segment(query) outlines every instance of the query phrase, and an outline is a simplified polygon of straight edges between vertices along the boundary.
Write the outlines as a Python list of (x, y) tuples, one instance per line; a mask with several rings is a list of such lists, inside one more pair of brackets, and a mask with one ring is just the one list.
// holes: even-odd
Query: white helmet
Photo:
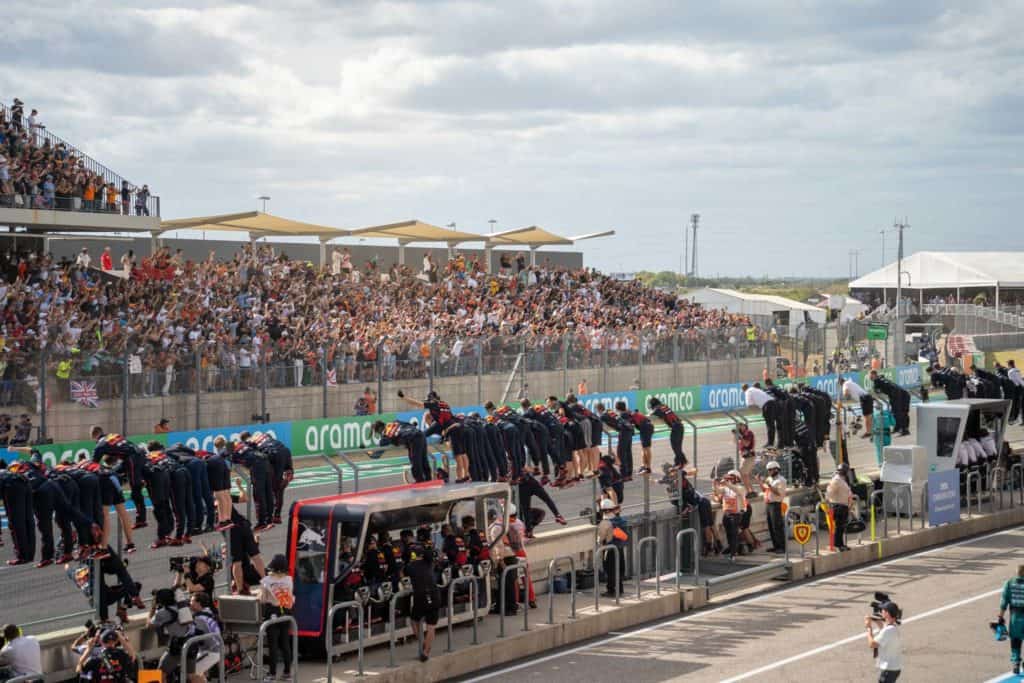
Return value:
[(517, 508), (515, 504), (510, 503), (508, 506), (508, 512), (509, 516), (516, 516), (517, 512)]
[(776, 470), (781, 470), (781, 468), (778, 462), (774, 461), (770, 461), (766, 466), (766, 469), (770, 471), (771, 470), (775, 469)]
[(609, 498), (603, 498), (600, 503), (600, 509), (603, 511), (608, 511), (613, 510), (618, 506), (614, 501)]
[(726, 477), (730, 477), (741, 478), (741, 474), (738, 470), (734, 469), (727, 471)]

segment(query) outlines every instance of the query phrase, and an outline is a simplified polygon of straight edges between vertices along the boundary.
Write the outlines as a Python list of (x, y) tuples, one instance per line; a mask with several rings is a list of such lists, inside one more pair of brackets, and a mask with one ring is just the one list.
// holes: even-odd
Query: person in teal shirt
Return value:
[(1010, 611), (1009, 633), (1011, 648), (1011, 661), (1014, 675), (1020, 674), (1021, 664), (1021, 648), (1024, 637), (1024, 563), (1018, 567), (1017, 577), (1009, 580), (1005, 583), (1003, 588), (998, 616), (1001, 620), (1008, 607)]

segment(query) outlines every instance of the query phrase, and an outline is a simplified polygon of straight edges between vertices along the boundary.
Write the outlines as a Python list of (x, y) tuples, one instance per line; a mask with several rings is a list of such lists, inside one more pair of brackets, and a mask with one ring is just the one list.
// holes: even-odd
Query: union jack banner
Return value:
[(70, 393), (72, 400), (84, 406), (93, 408), (97, 408), (99, 400), (95, 382), (91, 381), (70, 381)]
[(960, 357), (965, 354), (977, 352), (975, 341), (973, 335), (949, 335), (947, 338), (947, 353), (955, 357)]
[(327, 385), (332, 387), (337, 386), (336, 369), (329, 369), (327, 375)]

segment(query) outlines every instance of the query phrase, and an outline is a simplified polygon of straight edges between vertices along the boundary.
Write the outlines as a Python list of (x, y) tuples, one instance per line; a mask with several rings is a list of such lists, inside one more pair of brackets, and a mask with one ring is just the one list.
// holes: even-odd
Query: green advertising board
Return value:
[(888, 336), (888, 325), (873, 323), (868, 325), (867, 334), (867, 340), (886, 340)]
[(658, 389), (647, 391), (638, 391), (636, 407), (642, 411), (647, 412), (649, 398), (654, 396), (676, 413), (684, 413), (699, 412), (701, 408), (701, 399), (702, 391), (701, 386), (695, 387), (675, 387)]
[(292, 451), (294, 455), (299, 456), (323, 453), (329, 451), (351, 450), (371, 447), (375, 442), (372, 433), (372, 424), (378, 420), (389, 422), (397, 418), (393, 412), (378, 415), (295, 421), (292, 425)]
[[(91, 458), (96, 442), (89, 440), (49, 444), (39, 444), (32, 447), (40, 452), (45, 463), (52, 467), (67, 459), (77, 460), (82, 453)], [(135, 435), (130, 437), (133, 442), (140, 445), (144, 445), (154, 440), (166, 445), (166, 434), (149, 434), (147, 435)], [(19, 459), (25, 459), (26, 455), (19, 454)], [(15, 451), (8, 451), (9, 454)]]

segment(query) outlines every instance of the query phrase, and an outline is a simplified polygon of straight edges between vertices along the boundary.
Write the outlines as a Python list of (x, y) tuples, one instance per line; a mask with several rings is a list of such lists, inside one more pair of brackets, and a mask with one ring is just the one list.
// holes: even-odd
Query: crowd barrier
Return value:
[[(261, 431), (270, 434), (290, 448), (295, 457), (320, 456), (327, 453), (371, 448), (373, 443), (372, 425), (376, 420), (419, 422), (423, 411), (402, 411), (372, 415), (234, 425), (213, 429), (175, 431), (163, 434), (143, 434), (127, 435), (136, 444), (155, 440), (166, 445), (181, 443), (194, 449), (212, 450), (217, 436), (234, 441), (241, 433)], [(587, 394), (578, 398), (591, 411), (598, 402), (612, 410), (616, 401), (624, 401), (628, 408), (645, 410), (650, 397), (656, 397), (686, 421), (695, 435), (694, 424), (688, 417), (705, 413), (730, 413), (747, 408), (741, 383), (668, 387), (645, 390), (628, 390)], [(46, 463), (53, 467), (65, 458), (76, 458), (81, 454), (91, 455), (95, 442), (88, 440), (36, 445)], [(882, 375), (908, 389), (920, 386), (925, 379), (922, 364), (909, 364), (881, 370)], [(838, 373), (797, 378), (781, 378), (773, 381), (783, 389), (799, 381), (838, 397)], [(454, 413), (486, 412), (481, 404), (453, 407)], [(0, 456), (8, 461), (25, 458), (25, 454), (0, 448)], [(863, 385), (866, 373), (857, 371), (842, 374)], [(761, 380), (755, 376), (750, 382)]]

